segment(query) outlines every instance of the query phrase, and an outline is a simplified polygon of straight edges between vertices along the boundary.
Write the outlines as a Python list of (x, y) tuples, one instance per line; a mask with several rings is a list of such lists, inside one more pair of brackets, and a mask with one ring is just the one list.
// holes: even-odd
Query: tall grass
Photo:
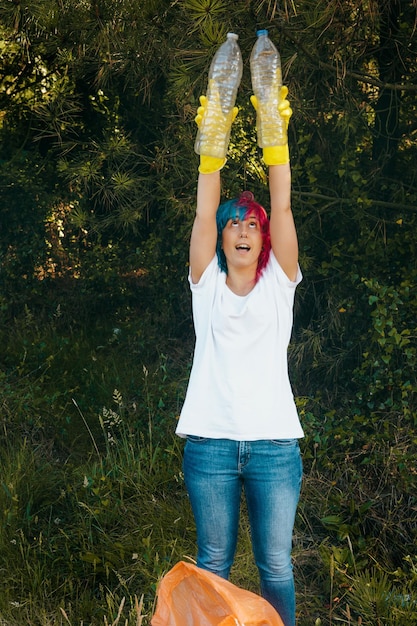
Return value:
[[(144, 362), (142, 349), (135, 343), (135, 333), (103, 326), (95, 332), (65, 330), (56, 318), (40, 323), (27, 311), (9, 333), (0, 378), (1, 433), (0, 454), (0, 622), (1, 626), (98, 625), (149, 625), (155, 606), (157, 582), (177, 561), (195, 558), (195, 529), (182, 477), (182, 443), (173, 433), (188, 374), (188, 354), (176, 349), (171, 357), (161, 352), (152, 361)], [(353, 433), (347, 417), (326, 413), (315, 399), (299, 399), (299, 405), (306, 431), (303, 447), (305, 476), (294, 536), (294, 554), (299, 626), (348, 624), (403, 626), (417, 622), (417, 598), (415, 472), (411, 459), (415, 439), (397, 414), (385, 419), (397, 437), (394, 451), (387, 436), (361, 440), (359, 424)], [(249, 527), (244, 504), (232, 582), (258, 592), (258, 577), (251, 552)]]
[[(2, 512), (0, 542), (2, 582), (5, 591), (0, 596), (0, 616), (9, 624), (83, 623), (113, 623), (123, 602), (123, 615), (129, 614), (129, 623), (137, 623), (137, 605), (135, 597), (143, 597), (141, 608), (144, 617), (152, 612), (158, 578), (176, 562), (178, 556), (193, 552), (193, 536), (189, 510), (182, 483), (179, 443), (173, 438), (166, 446), (161, 442), (152, 442), (149, 433), (133, 432), (120, 417), (117, 430), (102, 417), (111, 411), (104, 409), (97, 419), (102, 425), (102, 441), (96, 441), (88, 458), (83, 461), (55, 460), (43, 447), (30, 445), (27, 440), (11, 442), (1, 457), (2, 488), (0, 498)], [(112, 416), (121, 415), (112, 410)]]

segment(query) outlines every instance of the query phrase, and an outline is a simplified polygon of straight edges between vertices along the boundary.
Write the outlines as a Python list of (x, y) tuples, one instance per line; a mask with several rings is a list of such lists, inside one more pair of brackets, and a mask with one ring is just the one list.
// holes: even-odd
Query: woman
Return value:
[[(297, 236), (290, 204), (291, 179), (288, 145), (264, 149), (263, 158), (269, 168), (271, 219), (248, 191), (237, 199), (220, 204), (220, 170), (224, 162), (201, 156), (197, 195), (197, 209), (190, 242), (190, 274), (196, 342), (193, 365), (186, 397), (176, 432), (187, 439), (184, 454), (184, 476), (196, 523), (198, 547), (197, 565), (228, 579), (236, 549), (241, 491), (244, 487), (251, 529), (252, 546), (260, 577), (262, 595), (276, 608), (286, 626), (295, 626), (295, 595), (291, 556), (292, 534), (301, 485), (302, 467), (298, 439), (303, 436), (288, 376), (287, 349), (291, 334), (295, 288), (301, 280), (298, 258)], [(283, 87), (280, 112), (287, 125), (292, 113)]]

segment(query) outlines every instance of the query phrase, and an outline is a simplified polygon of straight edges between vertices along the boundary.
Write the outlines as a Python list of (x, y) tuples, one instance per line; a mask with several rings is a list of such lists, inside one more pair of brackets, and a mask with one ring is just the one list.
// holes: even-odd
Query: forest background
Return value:
[[(300, 242), (300, 263), (305, 278), (297, 291), (294, 332), (289, 355), (292, 382), (306, 437), (301, 441), (306, 476), (293, 539), (299, 626), (326, 624), (408, 625), (417, 623), (416, 446), (417, 59), (416, 0), (156, 0), (0, 0), (0, 339), (0, 579), (0, 624), (148, 624), (154, 610), (156, 583), (177, 561), (195, 558), (195, 532), (181, 473), (182, 442), (173, 434), (187, 383), (194, 341), (187, 276), (187, 246), (195, 208), (197, 158), (193, 150), (198, 96), (205, 92), (209, 62), (228, 31), (238, 32), (245, 65), (227, 166), (223, 170), (223, 196), (232, 197), (247, 187), (268, 207), (266, 171), (257, 148), (248, 61), (257, 28), (266, 28), (280, 51), (293, 114), (289, 135), (293, 182), (293, 206)], [(244, 514), (232, 581), (257, 593), (258, 583)]]

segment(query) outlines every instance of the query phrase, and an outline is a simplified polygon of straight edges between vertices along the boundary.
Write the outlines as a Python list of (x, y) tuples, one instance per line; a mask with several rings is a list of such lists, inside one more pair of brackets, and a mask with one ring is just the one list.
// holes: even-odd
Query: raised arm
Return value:
[(298, 266), (298, 244), (297, 235), (291, 208), (291, 172), (289, 163), (281, 165), (271, 165), (269, 168), (269, 182), (271, 211), (270, 224), (271, 244), (272, 250), (280, 265), (292, 282), (296, 279)]
[[(296, 280), (298, 265), (298, 247), (297, 236), (291, 206), (291, 174), (288, 143), (282, 143), (282, 123), (287, 131), (292, 112), (287, 96), (288, 92), (287, 86), (281, 88), (278, 111), (282, 121), (279, 128), (277, 127), (276, 145), (269, 145), (263, 148), (263, 160), (269, 167), (269, 182), (271, 213), (270, 224), (271, 244), (272, 250), (283, 270), (292, 281)], [(258, 116), (268, 114), (268, 109), (259, 110), (257, 98), (252, 95), (251, 100)]]
[(202, 274), (213, 258), (216, 250), (217, 236), (216, 213), (220, 200), (220, 170), (206, 174), (199, 173), (197, 192), (197, 205), (190, 243), (190, 270), (192, 282), (197, 283), (200, 279)]
[[(200, 144), (199, 151), (200, 157), (199, 174), (197, 190), (197, 201), (196, 214), (193, 226), (190, 243), (190, 270), (192, 283), (198, 283), (203, 273), (213, 258), (216, 251), (217, 237), (216, 212), (220, 202), (220, 171), (226, 163), (226, 155), (231, 126), (238, 112), (238, 107), (234, 107), (227, 119), (224, 119), (223, 129), (224, 135), (224, 154), (220, 157), (218, 153), (219, 146), (211, 144), (212, 138), (208, 132), (203, 141), (200, 135)], [(200, 96), (200, 103), (195, 120), (198, 127), (210, 116), (214, 116), (218, 121), (223, 114), (218, 99), (208, 100), (206, 96)], [(217, 133), (215, 140), (220, 140)]]

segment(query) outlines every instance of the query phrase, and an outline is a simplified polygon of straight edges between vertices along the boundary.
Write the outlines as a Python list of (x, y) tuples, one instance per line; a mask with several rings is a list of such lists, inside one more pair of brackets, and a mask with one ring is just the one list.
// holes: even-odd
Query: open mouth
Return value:
[(250, 246), (246, 244), (238, 244), (236, 247), (237, 250), (242, 251), (248, 251), (250, 250)]

